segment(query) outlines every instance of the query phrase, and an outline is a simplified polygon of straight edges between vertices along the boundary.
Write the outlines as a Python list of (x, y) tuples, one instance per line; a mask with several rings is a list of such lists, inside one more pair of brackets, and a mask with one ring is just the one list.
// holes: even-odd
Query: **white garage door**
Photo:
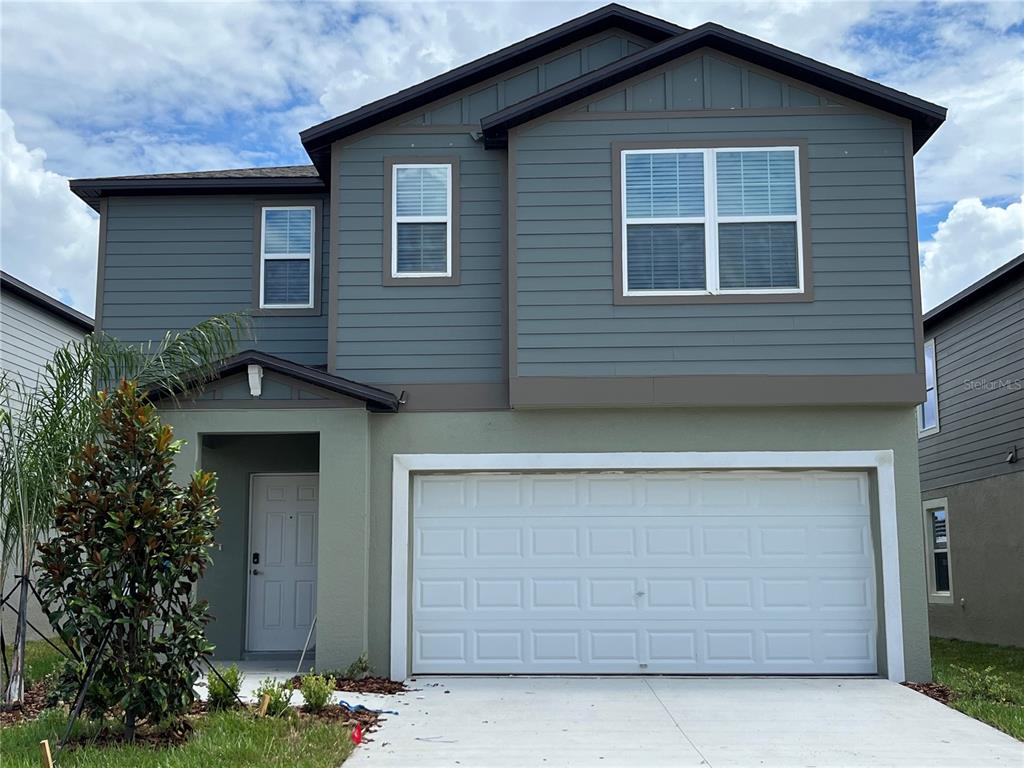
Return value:
[(876, 598), (867, 477), (861, 472), (727, 472), (419, 475), (413, 484), (413, 673), (876, 673)]

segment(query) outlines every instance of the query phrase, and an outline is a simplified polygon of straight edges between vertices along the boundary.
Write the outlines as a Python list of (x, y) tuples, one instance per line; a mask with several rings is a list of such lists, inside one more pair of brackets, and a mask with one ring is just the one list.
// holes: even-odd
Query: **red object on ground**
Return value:
[(361, 744), (363, 736), (362, 729), (360, 724), (356, 724), (353, 728), (351, 732), (351, 738), (353, 743), (357, 745)]

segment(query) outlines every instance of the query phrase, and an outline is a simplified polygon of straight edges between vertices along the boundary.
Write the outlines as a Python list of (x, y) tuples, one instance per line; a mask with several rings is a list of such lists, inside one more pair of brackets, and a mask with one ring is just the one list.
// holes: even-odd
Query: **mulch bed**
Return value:
[[(389, 695), (408, 692), (404, 683), (380, 677), (366, 677), (356, 680), (335, 678), (335, 690), (338, 691)], [(301, 676), (297, 675), (289, 681), (297, 690), (301, 690)]]
[(9, 709), (0, 709), (0, 725), (13, 725), (23, 721), (36, 719), (45, 708), (48, 691), (44, 681), (37, 681), (26, 689), (23, 703), (21, 707)]
[(956, 698), (955, 692), (947, 686), (937, 683), (904, 682), (903, 685), (947, 705)]

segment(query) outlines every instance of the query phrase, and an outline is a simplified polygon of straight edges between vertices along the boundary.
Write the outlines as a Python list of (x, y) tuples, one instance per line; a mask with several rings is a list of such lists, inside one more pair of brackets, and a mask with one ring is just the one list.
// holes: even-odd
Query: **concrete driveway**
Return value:
[(902, 766), (1024, 767), (1024, 744), (907, 688), (878, 679), (628, 678), (421, 678), (410, 684), (412, 692), (388, 699), (387, 707), (399, 710), (346, 763), (344, 768), (460, 766), (464, 768), (613, 767), (695, 766), (760, 768)]

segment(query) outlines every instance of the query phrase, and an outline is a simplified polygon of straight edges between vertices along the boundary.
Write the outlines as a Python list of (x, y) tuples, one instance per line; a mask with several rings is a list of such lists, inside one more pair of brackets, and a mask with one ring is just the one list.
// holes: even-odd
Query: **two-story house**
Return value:
[(924, 315), (926, 398), (918, 410), (920, 470), (925, 534), (930, 625), (933, 635), (966, 640), (1024, 646), (1024, 257), (1023, 253)]
[(366, 649), (375, 668), (399, 679), (413, 673), (862, 673), (923, 680), (930, 677), (915, 408), (925, 393), (912, 157), (944, 120), (944, 108), (711, 23), (689, 30), (612, 4), (300, 133), (312, 165), (77, 181), (71, 189), (101, 213), (98, 324), (126, 340), (147, 340), (220, 312), (248, 310), (255, 316), (256, 343), (192, 400), (163, 410), (187, 445), (179, 465), (218, 471), (223, 520), (214, 567), (201, 587), (217, 620), (209, 629), (222, 657), (297, 652), (314, 623), (318, 667), (345, 664)]

